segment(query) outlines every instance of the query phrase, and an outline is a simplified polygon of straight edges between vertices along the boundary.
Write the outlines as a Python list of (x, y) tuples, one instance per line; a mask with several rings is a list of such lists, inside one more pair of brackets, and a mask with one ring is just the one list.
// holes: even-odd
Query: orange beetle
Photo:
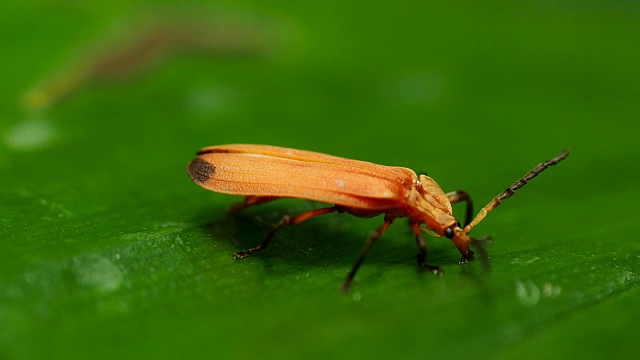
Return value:
[[(513, 184), (484, 207), (472, 222), (472, 202), (467, 192), (459, 191), (444, 193), (435, 181), (426, 175), (417, 176), (412, 170), (406, 168), (385, 166), (367, 162), (347, 159), (309, 151), (262, 145), (233, 144), (207, 147), (199, 151), (196, 158), (188, 164), (187, 170), (193, 181), (206, 189), (221, 193), (246, 196), (244, 201), (231, 207), (230, 211), (239, 211), (250, 206), (260, 204), (280, 198), (299, 198), (333, 204), (333, 206), (309, 211), (293, 216), (286, 216), (271, 229), (263, 241), (257, 246), (234, 254), (235, 258), (239, 259), (266, 248), (277, 231), (283, 227), (300, 223), (317, 216), (335, 212), (344, 212), (360, 217), (371, 217), (381, 214), (385, 215), (383, 225), (370, 236), (354, 266), (348, 275), (342, 287), (343, 291), (347, 291), (357, 271), (363, 262), (373, 244), (397, 218), (407, 217), (419, 248), (417, 259), (420, 266), (436, 272), (442, 272), (441, 267), (426, 265), (426, 244), (420, 232), (430, 230), (438, 235), (450, 238), (462, 255), (460, 263), (466, 263), (474, 257), (468, 245), (478, 244), (478, 240), (471, 238), (467, 233), (493, 209), (545, 169), (560, 162), (569, 155), (568, 150), (539, 165)], [(466, 202), (465, 226), (461, 226), (452, 213), (452, 203)]]

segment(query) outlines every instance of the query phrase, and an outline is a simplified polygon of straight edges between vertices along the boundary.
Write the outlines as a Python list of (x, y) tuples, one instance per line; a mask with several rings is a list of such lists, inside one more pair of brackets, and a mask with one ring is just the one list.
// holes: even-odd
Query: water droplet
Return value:
[(55, 137), (55, 130), (49, 122), (42, 120), (30, 120), (18, 123), (11, 128), (8, 131), (4, 138), (6, 145), (13, 150), (22, 151), (28, 151), (41, 149), (46, 147), (52, 143)]
[(535, 306), (539, 302), (540, 298), (540, 290), (533, 281), (529, 280), (525, 281), (516, 281), (516, 295), (522, 305), (528, 307)]
[(85, 286), (96, 288), (97, 290), (108, 293), (118, 290), (122, 283), (124, 276), (120, 269), (107, 259), (101, 258), (87, 264), (79, 264), (77, 271), (79, 283)]

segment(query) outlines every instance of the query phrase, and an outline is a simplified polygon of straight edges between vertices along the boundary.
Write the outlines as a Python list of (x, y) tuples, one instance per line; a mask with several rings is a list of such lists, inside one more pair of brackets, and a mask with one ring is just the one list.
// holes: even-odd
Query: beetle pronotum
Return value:
[[(246, 196), (243, 202), (233, 205), (229, 210), (237, 211), (280, 198), (298, 198), (333, 204), (332, 206), (309, 211), (292, 216), (284, 216), (267, 234), (264, 240), (257, 246), (234, 254), (237, 260), (266, 248), (277, 231), (284, 227), (301, 223), (314, 217), (334, 212), (347, 213), (360, 217), (372, 217), (384, 213), (384, 222), (368, 239), (359, 257), (343, 283), (342, 290), (347, 291), (371, 247), (397, 218), (407, 217), (419, 248), (417, 258), (419, 266), (440, 273), (442, 268), (426, 264), (426, 243), (420, 232), (429, 230), (437, 235), (450, 238), (462, 255), (461, 264), (470, 261), (474, 256), (468, 245), (479, 242), (468, 235), (469, 231), (486, 217), (488, 213), (541, 172), (563, 160), (570, 154), (567, 150), (553, 158), (538, 165), (487, 204), (471, 222), (473, 207), (469, 194), (464, 191), (444, 192), (433, 179), (425, 175), (418, 176), (408, 168), (385, 166), (367, 162), (347, 159), (314, 152), (264, 145), (233, 144), (207, 147), (199, 151), (196, 158), (188, 164), (187, 170), (194, 182), (208, 190), (221, 193)], [(453, 216), (452, 203), (467, 202), (464, 227)]]

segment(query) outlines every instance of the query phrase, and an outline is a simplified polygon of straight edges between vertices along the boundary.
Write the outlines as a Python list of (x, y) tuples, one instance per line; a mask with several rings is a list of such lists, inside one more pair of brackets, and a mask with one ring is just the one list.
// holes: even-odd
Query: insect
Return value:
[[(384, 214), (384, 223), (370, 236), (342, 286), (344, 292), (348, 291), (357, 272), (373, 245), (397, 218), (408, 217), (410, 226), (418, 246), (417, 260), (420, 267), (436, 272), (442, 272), (441, 268), (427, 264), (427, 246), (421, 232), (429, 232), (450, 239), (461, 253), (460, 264), (470, 261), (474, 255), (469, 246), (479, 244), (479, 240), (473, 238), (468, 235), (471, 229), (483, 220), (487, 214), (544, 170), (563, 160), (570, 154), (567, 150), (553, 158), (538, 165), (488, 203), (472, 221), (473, 207), (469, 194), (462, 190), (445, 193), (433, 179), (425, 175), (418, 176), (408, 168), (386, 166), (308, 151), (265, 145), (234, 144), (207, 147), (199, 151), (196, 158), (188, 164), (187, 170), (192, 180), (205, 189), (221, 193), (246, 196), (243, 201), (232, 206), (229, 211), (239, 211), (251, 206), (261, 204), (281, 198), (300, 198), (334, 205), (309, 211), (292, 216), (285, 216), (273, 226), (261, 243), (255, 247), (235, 253), (234, 258), (240, 259), (267, 248), (274, 235), (284, 227), (298, 224), (318, 216), (335, 212), (344, 213), (366, 218)], [(464, 226), (453, 216), (452, 204), (466, 202), (466, 210)]]

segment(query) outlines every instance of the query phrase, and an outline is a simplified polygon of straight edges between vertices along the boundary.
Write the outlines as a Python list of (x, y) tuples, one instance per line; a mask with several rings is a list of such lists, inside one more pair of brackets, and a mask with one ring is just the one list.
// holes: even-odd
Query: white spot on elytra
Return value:
[(49, 122), (41, 120), (31, 120), (22, 122), (15, 125), (5, 134), (4, 141), (9, 148), (20, 151), (29, 151), (43, 148), (51, 144), (55, 136), (55, 131)]
[(345, 182), (343, 180), (339, 179), (337, 181), (336, 179), (336, 184), (340, 189), (344, 189), (345, 187)]
[(533, 281), (529, 280), (525, 281), (516, 281), (516, 295), (518, 299), (523, 306), (529, 307), (534, 306), (539, 302), (540, 298), (540, 290)]
[(77, 271), (79, 283), (85, 286), (91, 287), (106, 293), (117, 291), (121, 285), (124, 277), (120, 269), (107, 259), (101, 258), (93, 262), (79, 266)]

